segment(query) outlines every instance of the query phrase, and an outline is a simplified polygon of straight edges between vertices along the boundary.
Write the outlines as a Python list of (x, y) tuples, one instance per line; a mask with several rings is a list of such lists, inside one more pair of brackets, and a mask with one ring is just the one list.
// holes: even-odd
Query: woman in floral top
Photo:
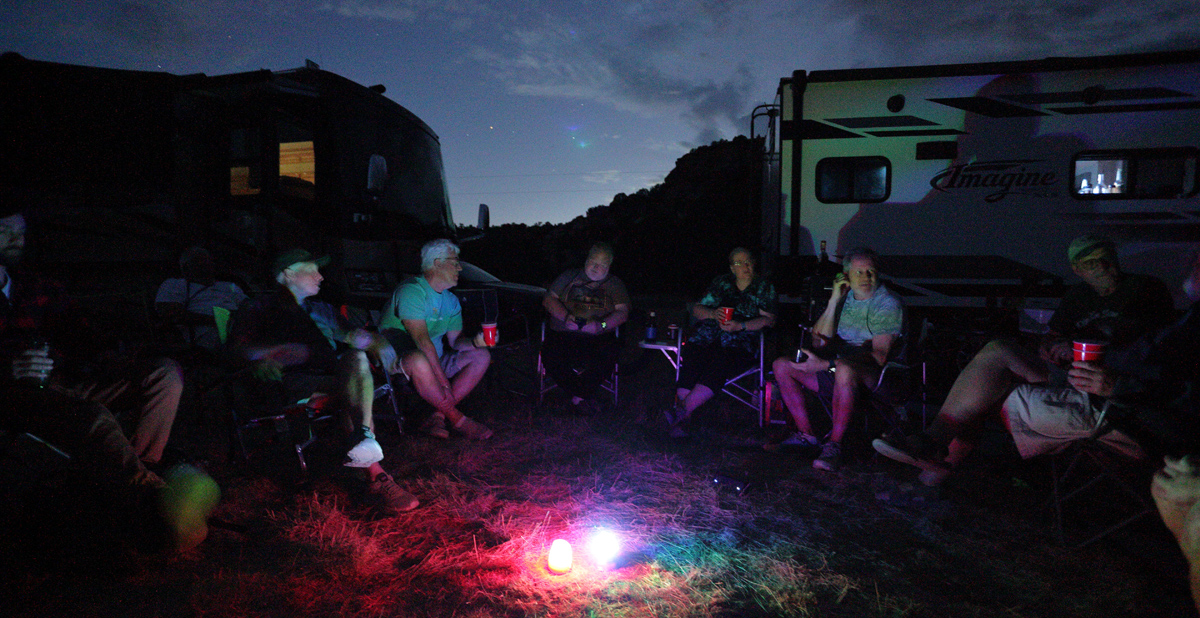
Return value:
[[(695, 410), (723, 388), (725, 381), (752, 365), (757, 351), (757, 331), (774, 325), (776, 296), (774, 286), (763, 278), (756, 276), (754, 258), (748, 250), (739, 247), (729, 253), (730, 273), (718, 276), (710, 285), (706, 294), (691, 310), (697, 322), (695, 331), (683, 347), (680, 374), (677, 384), (677, 401), (673, 409), (665, 411), (672, 437), (687, 436), (683, 426)], [(721, 307), (732, 308), (732, 319), (721, 320)]]

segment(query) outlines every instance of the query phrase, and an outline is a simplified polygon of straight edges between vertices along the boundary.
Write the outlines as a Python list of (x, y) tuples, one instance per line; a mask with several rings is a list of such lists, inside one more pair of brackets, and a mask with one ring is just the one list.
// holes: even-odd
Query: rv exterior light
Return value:
[(589, 542), (589, 552), (595, 562), (601, 565), (605, 565), (609, 564), (616, 558), (620, 551), (620, 542), (616, 534), (610, 530), (600, 529), (593, 534)]
[(887, 101), (887, 109), (893, 113), (898, 113), (903, 110), (906, 102), (905, 96), (901, 94), (897, 94), (890, 97)]
[(557, 539), (553, 541), (549, 552), (547, 564), (550, 571), (559, 574), (568, 572), (572, 566), (572, 549), (569, 543), (564, 539)]

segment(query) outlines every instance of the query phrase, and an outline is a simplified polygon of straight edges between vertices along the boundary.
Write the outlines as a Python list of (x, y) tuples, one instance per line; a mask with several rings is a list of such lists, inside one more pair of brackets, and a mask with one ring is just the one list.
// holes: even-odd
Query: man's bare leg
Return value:
[[(459, 352), (459, 359), (460, 369), (451, 380), (451, 392), (455, 406), (468, 396), (483, 378), (490, 365), (491, 358), (488, 350), (484, 348), (474, 348), (469, 350)], [(457, 420), (447, 416), (452, 423)]]
[(359, 427), (366, 427), (374, 433), (373, 418), (374, 381), (369, 360), (364, 352), (356, 350), (343, 354), (339, 362), (338, 371), (339, 399), (345, 412), (343, 424), (347, 433), (351, 433)]
[(1034, 352), (1016, 343), (1003, 340), (995, 340), (985, 345), (956, 378), (937, 417), (926, 431), (929, 437), (941, 444), (956, 442), (950, 449), (953, 465), (963, 460), (973, 447), (979, 426), (987, 415), (999, 413), (1004, 400), (1019, 383), (1044, 383), (1048, 378), (1048, 369), (1044, 361)]
[(773, 364), (773, 370), (779, 389), (780, 395), (798, 430), (808, 435), (812, 434), (811, 424), (806, 411), (803, 389), (807, 389), (815, 392), (819, 387), (815, 374), (797, 369), (785, 358), (777, 358)]
[(839, 359), (836, 363), (835, 381), (832, 396), (832, 425), (829, 440), (840, 444), (855, 409), (858, 390), (863, 387), (872, 388), (878, 383), (881, 369)]

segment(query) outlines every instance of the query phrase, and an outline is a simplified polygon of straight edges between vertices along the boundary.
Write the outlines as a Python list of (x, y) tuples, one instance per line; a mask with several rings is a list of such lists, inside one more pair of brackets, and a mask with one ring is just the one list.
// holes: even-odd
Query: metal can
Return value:
[(807, 359), (807, 355), (801, 348), (797, 348), (794, 355), (794, 362), (799, 363), (803, 362)]

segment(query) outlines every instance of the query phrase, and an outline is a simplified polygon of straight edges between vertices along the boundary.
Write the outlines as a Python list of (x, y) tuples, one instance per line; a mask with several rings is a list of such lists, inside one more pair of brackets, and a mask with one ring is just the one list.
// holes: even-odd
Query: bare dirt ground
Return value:
[[(960, 476), (938, 493), (921, 487), (910, 470), (873, 457), (865, 437), (848, 444), (847, 464), (837, 473), (816, 472), (802, 453), (765, 453), (753, 411), (723, 397), (703, 409), (688, 440), (672, 441), (662, 435), (657, 411), (670, 400), (670, 373), (664, 359), (630, 344), (624, 352), (620, 406), (603, 416), (579, 417), (567, 411), (555, 392), (541, 408), (531, 396), (532, 351), (522, 345), (498, 354), (491, 378), (463, 407), (497, 431), (490, 442), (439, 441), (398, 432), (381, 420), (378, 432), (387, 454), (386, 467), (423, 502), (415, 512), (385, 518), (362, 499), (362, 488), (334, 466), (335, 449), (326, 440), (312, 447), (313, 477), (299, 486), (288, 449), (266, 445), (249, 467), (226, 460), (224, 434), (212, 419), (187, 421), (184, 443), (216, 477), (225, 493), (208, 540), (192, 553), (166, 557), (139, 553), (114, 540), (83, 499), (59, 486), (38, 493), (4, 543), (1, 615), (39, 617), (54, 616), (891, 616), (924, 617), (1195, 616), (1186, 588), (1185, 565), (1164, 528), (1153, 516), (1079, 550), (1057, 545), (1047, 507), (1046, 461), (1019, 462), (999, 434)], [(601, 526), (619, 533), (624, 552), (609, 566), (590, 562), (583, 548), (588, 534)], [(566, 575), (553, 575), (545, 569), (545, 550), (560, 536), (576, 545), (576, 566)], [(1101, 491), (1069, 516), (1076, 524), (1100, 520), (1120, 509), (1112, 491)]]

